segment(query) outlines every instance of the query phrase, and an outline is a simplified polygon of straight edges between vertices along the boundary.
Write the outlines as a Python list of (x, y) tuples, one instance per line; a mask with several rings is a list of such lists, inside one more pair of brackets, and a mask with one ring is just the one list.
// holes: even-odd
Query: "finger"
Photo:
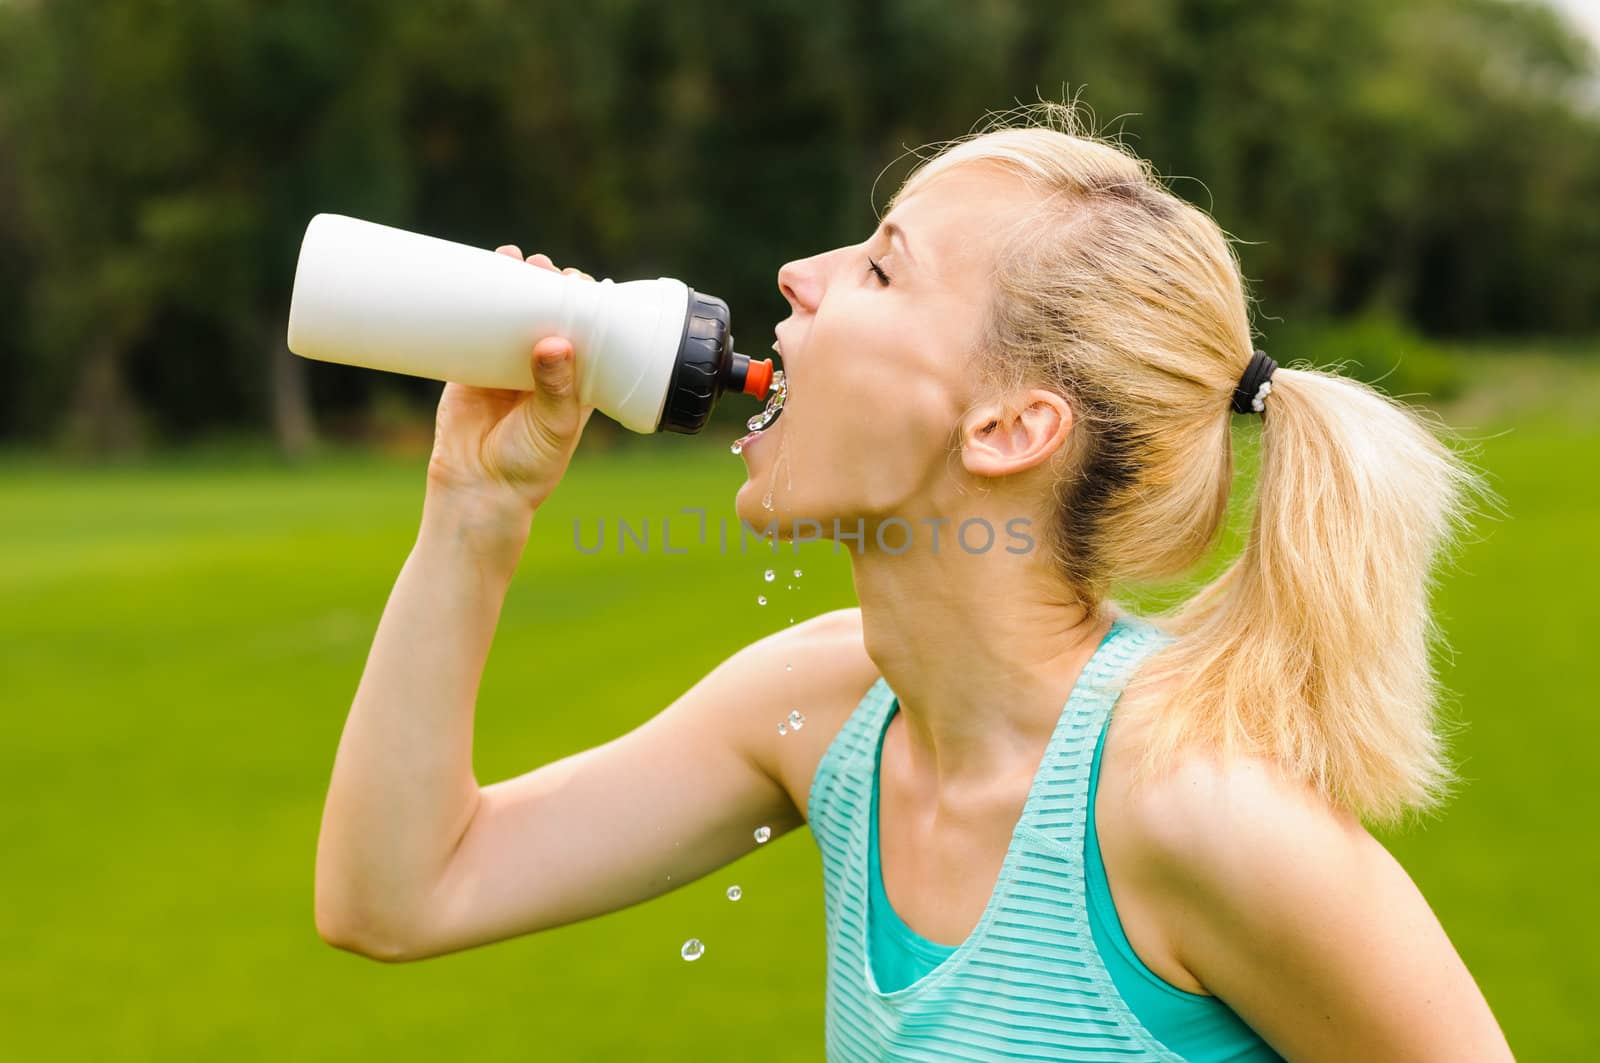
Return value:
[(545, 337), (535, 345), (533, 358), (535, 379), (540, 391), (551, 395), (566, 396), (573, 391), (573, 348), (569, 341), (561, 337)]
[(544, 444), (552, 454), (566, 450), (572, 438), (583, 427), (584, 419), (581, 412), (576, 383), (574, 353), (571, 344), (562, 337), (547, 337), (536, 344), (532, 360), (536, 387), (535, 394), (523, 407), (530, 436)]
[(566, 267), (560, 271), (564, 274), (574, 274), (592, 281), (593, 277), (575, 267)]
[(496, 249), (496, 253), (503, 254), (519, 259), (523, 257), (518, 246), (511, 244), (502, 245)]
[(527, 263), (555, 272), (557, 268), (546, 254), (542, 253), (537, 253), (527, 257)]

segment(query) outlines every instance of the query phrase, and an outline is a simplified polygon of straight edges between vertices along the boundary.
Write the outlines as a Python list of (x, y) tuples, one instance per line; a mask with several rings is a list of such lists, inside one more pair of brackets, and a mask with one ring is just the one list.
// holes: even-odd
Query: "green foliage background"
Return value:
[(34, 0), (0, 5), (0, 375), (0, 439), (113, 454), (224, 433), (271, 431), (292, 450), (301, 406), (330, 434), (390, 391), (428, 407), (438, 386), (289, 358), (281, 352), (294, 262), (306, 222), (318, 211), (347, 213), (489, 248), (508, 241), (617, 280), (670, 274), (728, 299), (751, 350), (787, 310), (774, 281), (781, 262), (864, 237), (921, 146), (969, 132), (988, 111), (1075, 96), (1233, 234), (1260, 301), (1262, 331), (1364, 312), (1430, 335), (1583, 333), (1600, 327), (1600, 92), (1593, 49), (1541, 4), (1507, 0), (1081, 0), (810, 2), (443, 0), (406, 4), (296, 0)]

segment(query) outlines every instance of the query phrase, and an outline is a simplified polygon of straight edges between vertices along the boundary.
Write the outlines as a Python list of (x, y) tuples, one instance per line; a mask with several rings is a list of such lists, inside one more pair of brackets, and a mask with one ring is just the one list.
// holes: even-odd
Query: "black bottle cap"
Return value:
[(658, 430), (690, 434), (702, 431), (721, 392), (731, 386), (736, 390), (742, 387), (744, 373), (739, 371), (740, 381), (736, 385), (730, 380), (740, 356), (734, 355), (729, 308), (722, 299), (690, 290), (685, 323), (676, 363), (666, 394)]

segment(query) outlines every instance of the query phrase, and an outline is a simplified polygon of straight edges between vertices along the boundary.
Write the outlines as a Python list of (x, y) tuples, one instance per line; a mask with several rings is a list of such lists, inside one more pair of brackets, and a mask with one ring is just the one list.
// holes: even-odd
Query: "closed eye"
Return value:
[(882, 287), (888, 287), (890, 283), (890, 279), (888, 276), (876, 262), (869, 257), (868, 259), (870, 271), (876, 275)]

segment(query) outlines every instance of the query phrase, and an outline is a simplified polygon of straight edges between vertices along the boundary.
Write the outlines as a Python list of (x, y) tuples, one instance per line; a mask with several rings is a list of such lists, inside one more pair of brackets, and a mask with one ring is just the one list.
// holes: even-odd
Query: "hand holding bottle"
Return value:
[[(511, 522), (520, 520), (524, 535), (530, 515), (552, 492), (561, 479), (594, 407), (580, 403), (573, 346), (566, 337), (553, 336), (540, 339), (530, 353), (535, 387), (532, 391), (485, 388), (450, 382), (445, 385), (436, 413), (436, 431), (426, 479), (429, 504), (467, 507), (480, 519), (502, 515)], [(559, 271), (545, 254), (535, 254), (525, 259), (531, 267), (589, 277), (572, 267)], [(496, 251), (522, 260), (520, 249), (506, 244)]]

